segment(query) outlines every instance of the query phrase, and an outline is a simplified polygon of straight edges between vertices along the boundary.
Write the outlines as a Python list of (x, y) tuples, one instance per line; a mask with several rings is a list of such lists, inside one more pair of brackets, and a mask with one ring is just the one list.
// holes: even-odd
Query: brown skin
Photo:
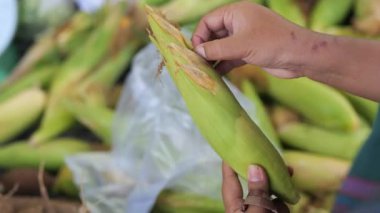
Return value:
[[(307, 77), (329, 85), (375, 101), (380, 101), (380, 86), (379, 82), (380, 76), (380, 42), (361, 39), (331, 36), (310, 31), (291, 23), (268, 9), (264, 7), (247, 1), (227, 5), (216, 10), (203, 17), (194, 33), (192, 41), (196, 51), (207, 60), (220, 62), (217, 68), (221, 73), (225, 73), (238, 66), (245, 64), (254, 64), (262, 67), (273, 75), (282, 78), (288, 78)], [(239, 211), (243, 195), (240, 183), (236, 173), (224, 163), (223, 168), (223, 198), (227, 212), (235, 213)], [(261, 189), (268, 192), (268, 181), (265, 173), (261, 168), (261, 181), (249, 181), (249, 190)], [(267, 211), (261, 208), (250, 206), (247, 212), (253, 212), (258, 213)], [(283, 203), (275, 201), (281, 213), (287, 211)]]
[(224, 73), (235, 67), (246, 63), (261, 66), (270, 73), (278, 77), (287, 78), (307, 77), (329, 85), (375, 101), (380, 101), (380, 86), (379, 82), (380, 76), (380, 42), (352, 38), (331, 36), (310, 31), (291, 23), (267, 8), (247, 1), (227, 5), (216, 10), (203, 17), (193, 35), (192, 42), (197, 52), (209, 61), (221, 61), (217, 69)]
[[(243, 190), (239, 181), (238, 176), (225, 162), (223, 162), (222, 169), (223, 182), (222, 185), (222, 195), (226, 213), (241, 213), (241, 207), (243, 199)], [(262, 168), (258, 166), (253, 165), (248, 168), (248, 190), (253, 191), (258, 190), (270, 194), (269, 189), (269, 184), (267, 176), (265, 172)], [(288, 208), (281, 200), (277, 199), (273, 201), (278, 213), (286, 213), (290, 212)], [(260, 207), (254, 206), (248, 206), (245, 212), (250, 213), (267, 213), (271, 212)], [(292, 176), (293, 171), (289, 167), (289, 172)]]

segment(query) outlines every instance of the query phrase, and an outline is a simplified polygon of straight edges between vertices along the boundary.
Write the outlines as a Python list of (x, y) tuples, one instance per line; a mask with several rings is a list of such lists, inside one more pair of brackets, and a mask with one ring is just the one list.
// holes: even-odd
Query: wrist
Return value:
[(331, 58), (331, 45), (334, 41), (334, 37), (312, 31), (302, 28), (295, 34), (300, 36), (292, 36), (292, 42), (289, 44), (288, 49), (285, 54), (286, 62), (286, 69), (291, 70), (298, 73), (300, 77), (316, 78), (331, 69), (333, 65)]

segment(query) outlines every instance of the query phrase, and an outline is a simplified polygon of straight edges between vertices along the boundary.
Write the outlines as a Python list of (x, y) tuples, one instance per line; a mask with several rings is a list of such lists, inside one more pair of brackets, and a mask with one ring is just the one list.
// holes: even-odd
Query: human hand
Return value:
[(283, 78), (292, 78), (304, 76), (302, 65), (297, 56), (303, 54), (305, 44), (310, 42), (311, 38), (315, 34), (288, 21), (263, 6), (245, 1), (221, 7), (202, 18), (193, 35), (192, 41), (196, 51), (199, 54), (209, 61), (221, 61), (217, 68), (217, 70), (223, 73), (227, 72), (233, 68), (242, 65), (246, 63), (258, 65), (274, 75)]
[[(243, 191), (237, 175), (225, 162), (223, 162), (222, 175), (223, 173), (222, 193), (224, 205), (227, 213), (239, 213), (243, 212), (254, 213), (265, 213), (269, 212), (288, 213), (289, 211), (288, 207), (280, 200), (276, 199), (272, 201), (269, 196), (269, 184), (268, 179), (265, 172), (261, 167), (253, 165), (249, 167), (248, 176), (248, 185), (249, 195), (245, 201), (250, 204), (243, 205)], [(292, 173), (291, 168), (288, 172)]]

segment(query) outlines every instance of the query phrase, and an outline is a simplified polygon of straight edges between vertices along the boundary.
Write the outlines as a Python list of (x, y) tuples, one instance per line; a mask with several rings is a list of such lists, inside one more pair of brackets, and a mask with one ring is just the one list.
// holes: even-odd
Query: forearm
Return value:
[(371, 99), (380, 102), (380, 42), (361, 39), (357, 39), (331, 36), (313, 33), (310, 40), (304, 44), (304, 52), (298, 59), (302, 67), (308, 69), (305, 75), (310, 78), (357, 95)]

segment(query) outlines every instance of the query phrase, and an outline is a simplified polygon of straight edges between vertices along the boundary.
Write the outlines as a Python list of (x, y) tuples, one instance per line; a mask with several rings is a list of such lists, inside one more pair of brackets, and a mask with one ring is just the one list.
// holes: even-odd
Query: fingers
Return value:
[(213, 11), (207, 15), (202, 18), (194, 32), (192, 40), (193, 44), (194, 48), (195, 47), (201, 44), (201, 43), (209, 41), (213, 33), (224, 30), (227, 30), (227, 26), (225, 20), (226, 21), (224, 17), (228, 6), (225, 6), (220, 8)]
[[(260, 192), (265, 193), (261, 196), (269, 196), (269, 185), (267, 176), (264, 170), (260, 167), (255, 165), (251, 165), (250, 167), (249, 165), (248, 178), (248, 188), (250, 193), (255, 192)], [(267, 212), (267, 210), (261, 207), (250, 205), (247, 210), (246, 212), (257, 213), (263, 213)]]
[(240, 60), (234, 60), (230, 61), (223, 61), (216, 66), (216, 70), (217, 70), (219, 74), (223, 75), (228, 73), (230, 71), (235, 68), (243, 65), (246, 64), (244, 61)]
[[(222, 190), (222, 194), (226, 212), (229, 213), (233, 213), (240, 212), (242, 202), (243, 198), (243, 191), (239, 181), (238, 176), (225, 162), (223, 162), (222, 171), (223, 177)], [(264, 169), (259, 166), (251, 165), (248, 170), (248, 189), (251, 196), (262, 197), (268, 197), (268, 201), (271, 202), (269, 199), (269, 182), (268, 178)], [(288, 213), (289, 211), (288, 207), (279, 199), (274, 199), (273, 204), (264, 203), (265, 199), (259, 202), (264, 202), (263, 206), (273, 206), (269, 208), (275, 209), (279, 212), (284, 213)], [(270, 211), (265, 208), (259, 206), (253, 205), (248, 205), (245, 212), (252, 213), (266, 213)], [(289, 173), (293, 172), (289, 166)]]
[(267, 68), (264, 67), (263, 69), (272, 75), (279, 78), (286, 79), (291, 79), (301, 77), (305, 75), (303, 74), (295, 71), (291, 71), (283, 69)]
[(221, 39), (209, 41), (196, 46), (195, 51), (199, 54), (206, 59), (210, 61), (225, 60), (230, 60), (241, 59), (245, 58), (248, 54), (246, 46), (243, 39), (236, 35), (231, 36), (227, 37)]
[(222, 195), (226, 212), (228, 213), (232, 213), (238, 211), (241, 207), (241, 205), (243, 194), (242, 188), (239, 181), (237, 174), (224, 162), (223, 161), (222, 170), (223, 181), (222, 184)]

